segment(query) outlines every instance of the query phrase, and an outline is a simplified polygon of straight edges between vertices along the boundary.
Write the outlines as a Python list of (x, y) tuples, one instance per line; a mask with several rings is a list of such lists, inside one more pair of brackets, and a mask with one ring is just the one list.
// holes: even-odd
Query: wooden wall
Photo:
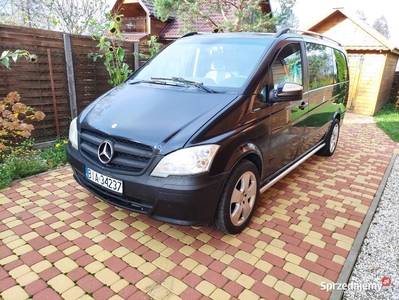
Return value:
[(384, 105), (388, 103), (390, 97), (391, 89), (392, 89), (395, 75), (395, 71), (398, 60), (398, 56), (392, 53), (388, 53), (386, 56), (385, 66), (382, 75), (380, 79), (380, 87), (378, 96), (375, 107), (374, 114), (384, 107)]
[[(22, 102), (38, 110), (42, 110), (46, 115), (45, 121), (33, 123), (35, 127), (33, 135), (37, 142), (53, 140), (57, 137), (54, 104), (55, 99), (61, 135), (67, 136), (71, 118), (70, 107), (70, 102), (64, 45), (63, 33), (59, 32), (4, 25), (0, 25), (0, 52), (7, 50), (25, 49), (37, 55), (38, 59), (34, 64), (23, 59), (18, 60), (17, 64), (11, 63), (11, 70), (0, 66), (0, 98), (5, 97), (10, 91), (16, 91), (20, 94)], [(109, 76), (103, 64), (103, 60), (99, 59), (95, 63), (89, 55), (98, 51), (97, 42), (86, 36), (70, 35), (71, 47), (78, 112), (103, 93), (112, 88), (108, 81)], [(134, 47), (134, 42), (120, 41), (126, 52), (126, 61), (133, 70), (134, 68), (134, 59), (133, 55)], [(52, 90), (50, 73), (50, 66), (51, 65), (53, 73), (54, 86)], [(146, 45), (141, 45), (141, 51), (145, 52)], [(48, 52), (52, 60), (50, 64)]]

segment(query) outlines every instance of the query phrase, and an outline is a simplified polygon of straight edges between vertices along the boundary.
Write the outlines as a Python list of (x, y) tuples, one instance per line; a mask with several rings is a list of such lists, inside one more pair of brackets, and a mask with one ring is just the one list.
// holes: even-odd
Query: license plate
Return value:
[(91, 181), (97, 184), (115, 192), (123, 194), (123, 182), (110, 177), (106, 176), (95, 171), (86, 166), (85, 169), (85, 177)]

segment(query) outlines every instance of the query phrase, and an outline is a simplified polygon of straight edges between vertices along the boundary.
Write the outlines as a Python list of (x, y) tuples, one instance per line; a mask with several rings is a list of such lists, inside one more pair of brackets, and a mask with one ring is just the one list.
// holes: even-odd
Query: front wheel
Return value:
[(325, 146), (319, 150), (318, 154), (322, 156), (332, 156), (334, 153), (336, 149), (338, 143), (340, 128), (340, 124), (339, 120), (335, 118), (333, 121), (329, 132), (325, 139)]
[(235, 234), (241, 232), (248, 224), (254, 212), (259, 194), (259, 176), (258, 171), (254, 164), (247, 160), (241, 160), (234, 168), (227, 179), (217, 209), (215, 219), (211, 225), (215, 228), (227, 234)]

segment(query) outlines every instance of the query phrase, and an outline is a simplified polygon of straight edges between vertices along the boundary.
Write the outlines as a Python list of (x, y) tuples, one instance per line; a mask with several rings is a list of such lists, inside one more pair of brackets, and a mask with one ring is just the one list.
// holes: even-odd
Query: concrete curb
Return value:
[[(362, 245), (372, 220), (378, 205), (381, 198), (389, 176), (393, 167), (395, 161), (399, 154), (393, 154), (389, 164), (373, 200), (366, 215), (357, 235), (353, 245), (339, 276), (337, 283), (348, 283), (349, 279), (354, 267)], [(329, 299), (332, 300), (340, 300), (343, 296), (344, 290), (334, 290), (331, 295)]]

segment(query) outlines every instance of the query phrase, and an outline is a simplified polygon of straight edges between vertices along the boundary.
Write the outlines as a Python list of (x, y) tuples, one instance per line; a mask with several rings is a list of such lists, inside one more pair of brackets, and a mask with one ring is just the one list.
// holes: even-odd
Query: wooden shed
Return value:
[(308, 30), (318, 32), (339, 42), (346, 50), (348, 54), (348, 60), (350, 71), (350, 91), (347, 109), (352, 112), (365, 115), (373, 115), (383, 107), (388, 102), (398, 60), (399, 54), (399, 49), (384, 36), (361, 20), (351, 16), (344, 10), (337, 9), (321, 20), (309, 27)]

